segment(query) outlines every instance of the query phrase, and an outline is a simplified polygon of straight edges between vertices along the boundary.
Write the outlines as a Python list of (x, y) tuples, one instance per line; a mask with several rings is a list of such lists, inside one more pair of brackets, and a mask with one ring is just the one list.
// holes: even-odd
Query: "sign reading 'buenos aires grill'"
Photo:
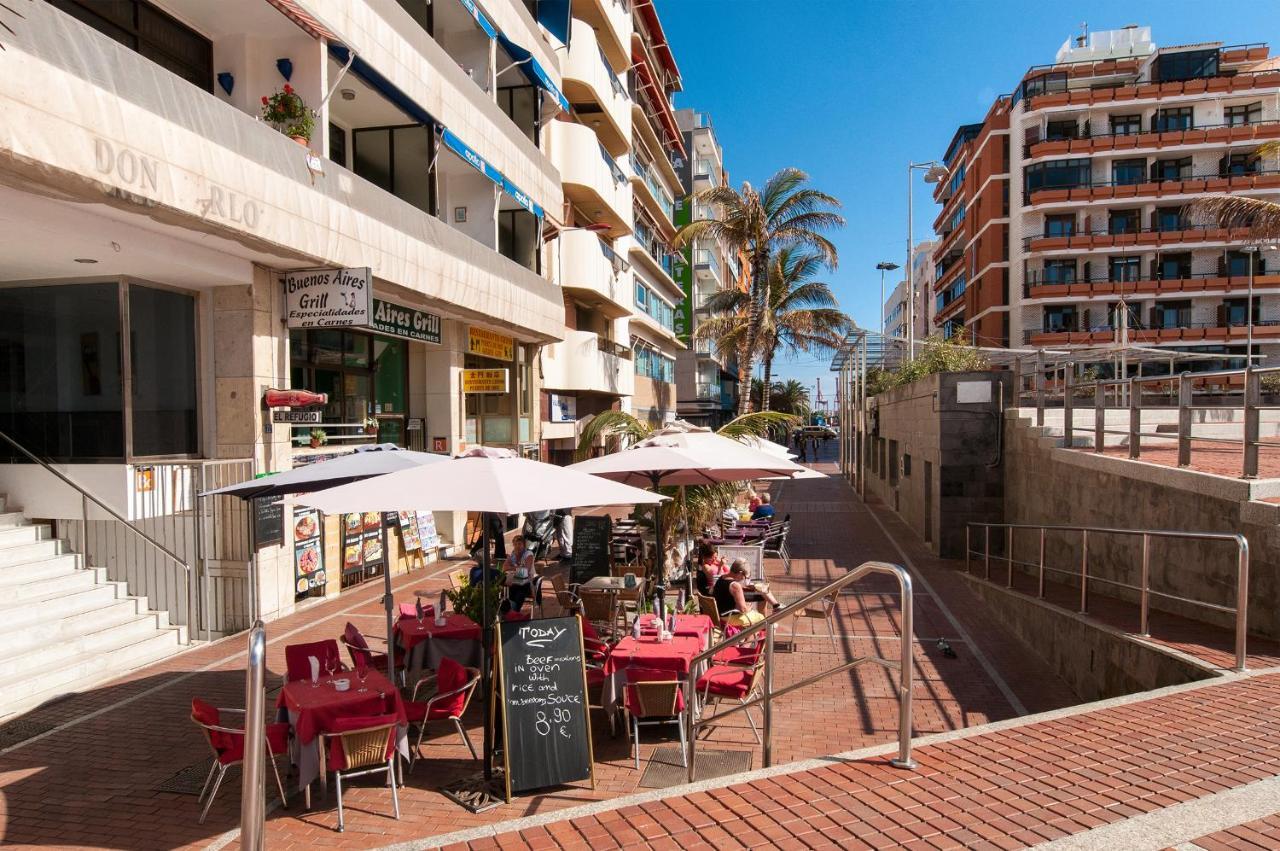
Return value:
[(370, 267), (312, 270), (285, 273), (284, 278), (288, 328), (357, 327), (368, 326), (370, 319), (371, 285)]

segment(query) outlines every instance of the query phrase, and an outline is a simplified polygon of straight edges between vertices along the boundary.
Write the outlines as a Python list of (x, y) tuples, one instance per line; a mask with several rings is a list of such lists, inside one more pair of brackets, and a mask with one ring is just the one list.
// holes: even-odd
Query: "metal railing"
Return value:
[[(1090, 284), (1135, 285), (1140, 282), (1166, 283), (1171, 285), (1193, 280), (1224, 279), (1227, 283), (1227, 288), (1246, 286), (1250, 276), (1248, 270), (1234, 272), (1223, 269), (1212, 271), (1192, 273), (1188, 272), (1169, 277), (1154, 273), (1125, 278), (1116, 278), (1110, 272), (1088, 276), (1037, 272), (1033, 270), (1026, 277), (1023, 290), (1032, 298), (1030, 291), (1040, 287), (1057, 286), (1070, 286)], [(1270, 276), (1280, 276), (1280, 272), (1268, 272), (1260, 262), (1254, 270), (1255, 286), (1259, 283), (1258, 279)], [(1146, 294), (1154, 296), (1155, 291)]]
[[(1072, 447), (1075, 433), (1074, 413), (1077, 404), (1087, 404), (1094, 408), (1094, 453), (1104, 453), (1106, 434), (1126, 436), (1129, 458), (1137, 460), (1142, 458), (1143, 438), (1177, 441), (1177, 467), (1186, 468), (1192, 464), (1193, 441), (1241, 446), (1241, 479), (1255, 479), (1259, 473), (1259, 452), (1262, 446), (1280, 447), (1280, 438), (1264, 441), (1261, 436), (1261, 412), (1280, 411), (1280, 404), (1262, 404), (1263, 376), (1280, 375), (1280, 367), (1263, 367), (1139, 376), (1122, 379), (1102, 379), (1080, 382), (1075, 378), (1075, 363), (1067, 362), (1054, 365), (1055, 379), (1051, 387), (1044, 368), (1037, 368), (1032, 376), (1034, 387), (1029, 391), (1024, 387), (1022, 366), (1019, 360), (1015, 394), (1018, 405), (1030, 392), (1036, 411), (1036, 425), (1044, 426), (1046, 409), (1054, 402), (1063, 410), (1063, 446)], [(1193, 433), (1194, 413), (1201, 411), (1219, 413), (1234, 410), (1241, 411), (1241, 437), (1237, 438)], [(1143, 428), (1143, 410), (1177, 410), (1176, 431), (1148, 431)], [(1195, 389), (1231, 387), (1238, 384), (1241, 391), (1216, 394), (1213, 404), (1195, 404)], [(1106, 427), (1106, 410), (1128, 410), (1129, 424), (1125, 430)], [(1143, 390), (1147, 385), (1156, 385), (1158, 394), (1170, 401), (1164, 405), (1147, 405)], [(1227, 404), (1239, 398), (1239, 405)], [(1277, 391), (1268, 388), (1273, 397)]]
[(242, 769), (241, 820), (240, 848), (250, 851), (263, 851), (265, 835), (265, 722), (265, 669), (266, 635), (263, 621), (257, 620), (249, 633), (245, 686), (245, 702), (244, 755)]
[[(1136, 237), (1147, 234), (1166, 235), (1169, 241), (1178, 242), (1194, 241), (1223, 243), (1256, 241), (1261, 239), (1257, 230), (1249, 227), (1222, 228), (1211, 224), (1194, 224), (1186, 222), (1180, 222), (1175, 225), (1113, 231), (1109, 228), (1085, 230), (1057, 236), (1036, 234), (1023, 238), (1023, 246), (1025, 251), (1051, 251), (1105, 247), (1093, 244), (1093, 237)], [(1033, 248), (1033, 243), (1051, 239), (1065, 239), (1067, 244), (1059, 248)], [(1124, 243), (1123, 247), (1132, 247), (1139, 250), (1156, 245), (1164, 238), (1158, 236), (1156, 243)], [(1185, 234), (1198, 234), (1190, 237)]]
[(1078, 131), (1078, 135), (1068, 136), (1046, 137), (1024, 145), (1024, 153), (1028, 156), (1044, 156), (1045, 154), (1036, 155), (1033, 151), (1035, 146), (1051, 142), (1065, 141), (1070, 142), (1089, 142), (1093, 140), (1101, 140), (1125, 138), (1131, 138), (1142, 135), (1158, 135), (1178, 133), (1193, 133), (1205, 131), (1225, 129), (1232, 130), (1238, 128), (1242, 129), (1280, 125), (1280, 120), (1261, 120), (1247, 121), (1181, 127), (1169, 127), (1165, 129), (1150, 128), (1127, 131), (1096, 133), (1089, 131)]
[[(916, 764), (911, 755), (912, 705), (911, 701), (913, 628), (912, 581), (909, 573), (899, 565), (869, 560), (833, 582), (774, 612), (764, 620), (698, 654), (691, 661), (687, 689), (687, 700), (691, 708), (686, 714), (686, 738), (688, 743), (687, 778), (690, 783), (695, 779), (697, 733), (700, 727), (741, 712), (746, 712), (758, 704), (762, 706), (763, 767), (772, 766), (772, 701), (830, 676), (850, 670), (864, 663), (870, 663), (899, 672), (898, 692), (899, 708), (898, 757), (891, 762), (895, 767), (914, 769)], [(900, 652), (897, 662), (876, 656), (863, 656), (777, 689), (773, 684), (774, 628), (777, 623), (872, 573), (889, 574), (898, 580), (900, 592)], [(763, 687), (759, 695), (706, 718), (697, 717), (697, 680), (704, 664), (723, 651), (757, 638), (762, 631), (764, 635)]]
[[(972, 558), (981, 555), (983, 562), (983, 579), (991, 580), (991, 529), (1005, 531), (1004, 559), (1007, 568), (1006, 587), (1013, 587), (1014, 563), (1037, 569), (1037, 598), (1045, 597), (1045, 573), (1050, 572), (1077, 577), (1080, 583), (1080, 614), (1088, 614), (1089, 586), (1091, 581), (1139, 592), (1140, 635), (1150, 637), (1149, 622), (1150, 598), (1154, 596), (1234, 616), (1235, 670), (1244, 672), (1246, 665), (1249, 547), (1247, 539), (1239, 533), (1186, 532), (1173, 530), (1137, 529), (1059, 525), (1013, 524), (970, 522), (966, 525), (965, 570), (970, 574)], [(1236, 602), (1234, 607), (1212, 603), (1154, 590), (1150, 586), (1150, 545), (1153, 538), (1235, 543), (1237, 550)], [(1140, 585), (1136, 585), (1089, 574), (1089, 541), (1091, 535), (1141, 537)], [(1078, 570), (1047, 566), (1046, 561), (1046, 532), (1065, 533), (1080, 533), (1080, 562)], [(1015, 530), (1038, 530), (1038, 560), (1034, 562), (1015, 562), (1014, 535)], [(973, 550), (972, 535), (974, 528), (984, 530), (982, 551)]]
[[(26, 458), (38, 465), (79, 494), (81, 506), (80, 539), (68, 542), (84, 556), (86, 566), (106, 567), (112, 580), (120, 562), (124, 561), (125, 583), (132, 584), (131, 593), (143, 591), (149, 598), (155, 596), (169, 606), (148, 604), (150, 608), (168, 608), (175, 623), (187, 623), (186, 642), (190, 643), (199, 621), (199, 603), (192, 559), (179, 554), (97, 497), (81, 485), (33, 453), (5, 432), (0, 431), (0, 437)], [(109, 518), (110, 535), (104, 535), (99, 520), (96, 534), (91, 534), (91, 505)], [(176, 576), (181, 588), (169, 588), (169, 581)], [(133, 559), (119, 558), (122, 552), (132, 553)], [(142, 575), (130, 576), (134, 570), (142, 570)], [(150, 587), (138, 588), (135, 584), (144, 584)]]

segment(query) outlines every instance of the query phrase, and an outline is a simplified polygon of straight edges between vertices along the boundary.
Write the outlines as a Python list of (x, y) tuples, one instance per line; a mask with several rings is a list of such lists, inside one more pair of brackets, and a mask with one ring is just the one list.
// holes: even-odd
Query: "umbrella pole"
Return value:
[(489, 513), (481, 513), (482, 531), (482, 543), (481, 566), (482, 570), (481, 593), (481, 624), (482, 632), (480, 653), (482, 712), (484, 733), (483, 738), (483, 773), (486, 790), (492, 778), (493, 733), (491, 723), (491, 677), (488, 648), (492, 629), (490, 614), (487, 605), (490, 579), (490, 548)]
[(391, 562), (389, 558), (385, 558), (386, 551), (385, 538), (384, 539), (384, 605), (387, 633), (387, 670), (388, 678), (394, 687), (396, 682), (395, 663), (395, 639), (393, 614), (394, 604), (390, 571)]
[[(663, 504), (659, 501), (655, 506), (655, 548), (653, 566), (653, 573), (655, 580), (655, 586), (651, 587), (650, 591), (654, 590), (657, 584), (661, 584), (664, 580), (665, 555), (663, 543)], [(661, 475), (656, 473), (651, 475), (651, 480), (654, 493), (658, 492)]]

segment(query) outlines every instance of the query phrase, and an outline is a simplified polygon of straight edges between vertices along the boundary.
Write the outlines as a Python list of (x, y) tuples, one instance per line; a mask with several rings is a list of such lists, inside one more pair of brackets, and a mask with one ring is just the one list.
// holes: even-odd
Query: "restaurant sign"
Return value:
[(370, 324), (371, 272), (370, 267), (309, 270), (285, 273), (283, 277), (285, 286), (287, 326), (293, 328), (362, 327)]
[(382, 334), (400, 338), (436, 344), (441, 344), (441, 318), (437, 315), (424, 311), (407, 307), (380, 299), (372, 298), (372, 316), (368, 327)]
[(468, 353), (504, 361), (511, 361), (514, 356), (514, 341), (512, 337), (469, 325), (468, 330)]
[(462, 392), (474, 394), (500, 394), (508, 392), (509, 369), (463, 369), (461, 374)]

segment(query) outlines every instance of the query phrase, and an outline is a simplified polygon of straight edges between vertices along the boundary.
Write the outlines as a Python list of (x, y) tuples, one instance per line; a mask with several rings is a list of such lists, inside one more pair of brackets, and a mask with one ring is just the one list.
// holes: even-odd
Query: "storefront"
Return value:
[(468, 445), (479, 444), (515, 449), (528, 457), (538, 457), (538, 444), (534, 442), (532, 354), (528, 346), (517, 343), (512, 337), (471, 325), (467, 330), (467, 347), (462, 378), (465, 418), (465, 441)]

